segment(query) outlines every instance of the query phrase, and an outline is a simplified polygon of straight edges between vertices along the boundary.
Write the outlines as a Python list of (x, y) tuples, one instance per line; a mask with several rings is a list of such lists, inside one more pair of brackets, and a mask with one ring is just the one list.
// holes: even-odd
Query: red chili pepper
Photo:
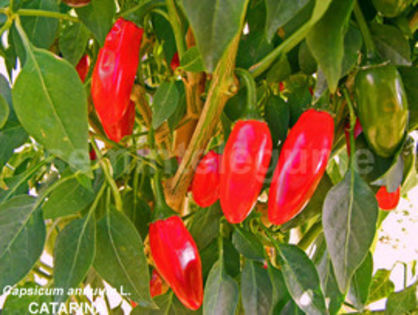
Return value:
[(178, 53), (177, 52), (173, 55), (170, 65), (171, 69), (174, 71), (180, 66), (180, 62)]
[[(345, 134), (347, 149), (348, 154), (349, 156), (351, 151), (350, 142), (350, 137), (349, 128), (350, 130), (349, 121), (345, 126), (344, 132)], [(357, 117), (354, 129), (354, 139), (356, 139), (362, 132), (362, 127), (358, 118)]]
[(85, 6), (89, 4), (91, 0), (63, 0), (63, 2), (69, 6), (74, 7), (81, 7)]
[(380, 209), (388, 211), (396, 208), (399, 202), (400, 198), (400, 191), (401, 187), (399, 186), (396, 191), (395, 191), (391, 193), (388, 192), (385, 186), (380, 187), (380, 188), (376, 194), (376, 198)]
[(87, 75), (89, 71), (90, 63), (90, 59), (88, 55), (86, 54), (81, 58), (76, 67), (76, 69), (82, 82), (84, 83)]
[(196, 310), (201, 306), (203, 299), (203, 286), (201, 260), (195, 243), (191, 235), (186, 228), (182, 220), (177, 216), (172, 216), (164, 220), (158, 220), (150, 224), (149, 237), (151, 253), (157, 269), (160, 274), (170, 286), (176, 295), (183, 304), (190, 309)]
[(210, 206), (216, 202), (219, 198), (220, 172), (219, 167), (220, 163), (221, 155), (212, 150), (208, 152), (208, 154), (202, 158), (197, 167), (195, 173), (192, 183), (192, 193), (194, 201), (201, 207), (205, 208)]
[(153, 269), (151, 278), (150, 283), (150, 289), (151, 297), (154, 297), (165, 293), (167, 290), (168, 289), (164, 282), (164, 281), (158, 273), (157, 270)]
[(89, 153), (90, 160), (93, 161), (97, 159), (96, 153), (94, 149), (91, 149)]
[(201, 259), (195, 241), (181, 219), (176, 215), (172, 215), (173, 211), (169, 208), (164, 199), (163, 190), (157, 174), (154, 182), (154, 186), (156, 195), (156, 204), (154, 210), (154, 217), (156, 220), (150, 224), (149, 235), (150, 251), (158, 272), (171, 288), (181, 302), (188, 308), (192, 310), (196, 310), (202, 305), (203, 299), (203, 289), (202, 268)]
[(272, 151), (272, 141), (270, 131), (266, 123), (255, 120), (240, 120), (235, 125), (230, 135), (226, 144), (222, 159), (222, 166), (220, 186), (220, 201), (223, 212), (227, 220), (231, 223), (240, 223), (248, 216), (256, 202), (262, 187), (267, 170), (270, 162)]
[(314, 93), (314, 92), (312, 87), (310, 87), (308, 88), (311, 95), (312, 97)]
[(134, 81), (139, 61), (139, 53), (143, 30), (139, 28), (132, 22), (119, 18), (115, 23), (105, 40), (104, 47), (100, 49), (96, 64), (93, 72), (92, 79), (91, 93), (98, 116), (104, 127), (114, 125), (121, 120), (128, 109), (130, 101), (130, 96)]
[(290, 220), (300, 212), (312, 196), (324, 173), (331, 150), (334, 134), (334, 120), (330, 114), (311, 109), (304, 112), (290, 131), (281, 151), (278, 163), (274, 173), (270, 190), (268, 204), (268, 213), (270, 222), (274, 224), (282, 224)]
[(280, 92), (284, 91), (285, 87), (283, 82), (279, 82), (279, 90)]
[(112, 125), (108, 125), (104, 124), (103, 127), (107, 135), (111, 140), (116, 142), (120, 142), (124, 137), (132, 134), (135, 122), (135, 102), (130, 101), (128, 109), (123, 116), (121, 120)]

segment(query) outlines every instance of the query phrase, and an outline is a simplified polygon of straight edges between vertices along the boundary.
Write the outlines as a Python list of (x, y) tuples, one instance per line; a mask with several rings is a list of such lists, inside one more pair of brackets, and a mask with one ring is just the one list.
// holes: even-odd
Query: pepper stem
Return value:
[(159, 172), (157, 171), (154, 176), (153, 183), (153, 188), (155, 196), (155, 203), (153, 217), (153, 221), (158, 220), (165, 219), (172, 216), (177, 214), (167, 205), (164, 194), (164, 191), (161, 182), (161, 177)]
[(244, 114), (244, 118), (251, 119), (261, 119), (260, 115), (257, 110), (257, 100), (256, 85), (255, 81), (253, 77), (249, 71), (241, 68), (235, 69), (235, 73), (243, 84), (245, 85), (247, 93), (246, 104), (246, 108)]
[(356, 121), (356, 117), (353, 105), (349, 96), (347, 89), (343, 88), (342, 91), (345, 99), (346, 99), (349, 110), (350, 116), (350, 128), (349, 132), (350, 138), (350, 153), (351, 151), (350, 158), (350, 167), (352, 171), (354, 171), (355, 165), (355, 141), (354, 132)]
[(361, 32), (363, 36), (366, 47), (368, 60), (369, 59), (373, 59), (376, 57), (375, 46), (370, 33), (368, 26), (361, 9), (358, 3), (358, 1), (356, 1), (354, 5), (354, 7), (353, 11)]

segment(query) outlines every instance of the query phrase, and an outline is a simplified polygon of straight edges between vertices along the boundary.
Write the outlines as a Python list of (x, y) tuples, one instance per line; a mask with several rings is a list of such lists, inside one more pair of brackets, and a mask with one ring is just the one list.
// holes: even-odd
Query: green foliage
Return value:
[[(124, 300), (138, 304), (131, 314), (338, 314), (357, 311), (367, 314), (372, 303), (386, 299), (384, 314), (413, 314), (417, 309), (417, 283), (404, 283), (404, 288), (396, 292), (390, 270), (380, 269), (373, 273), (373, 253), (381, 223), (391, 213), (379, 211), (375, 193), (383, 184), (391, 193), (400, 186), (403, 197), (417, 185), (417, 143), (412, 134), (418, 128), (418, 62), (415, 1), (403, 0), (393, 15), (384, 10), (379, 0), (235, 0), (92, 0), (85, 6), (73, 8), (58, 0), (0, 0), (0, 55), (8, 73), (0, 76), (0, 290), (9, 285), (19, 289), (58, 287), (65, 289), (103, 288), (104, 282), (127, 293)], [(194, 204), (191, 183), (199, 158), (211, 149), (221, 154), (236, 121), (245, 119), (245, 109), (251, 104), (269, 128), (273, 143), (272, 159), (258, 199), (248, 217), (240, 224), (232, 225), (225, 220), (219, 200), (205, 209)], [(271, 225), (268, 219), (268, 195), (271, 177), (281, 152), (289, 132), (304, 111), (311, 108), (331, 113), (335, 124), (334, 140), (326, 171), (301, 212), (281, 226)], [(120, 17), (130, 21), (144, 30), (133, 89), (123, 93), (135, 103), (134, 130), (118, 143), (111, 141), (96, 112), (91, 95), (92, 75), (82, 83), (75, 67), (86, 53), (92, 62), (87, 70), (91, 75), (99, 53), (114, 22)], [(157, 172), (161, 176), (168, 204), (181, 217), (194, 240), (201, 259), (204, 290), (203, 305), (196, 311), (188, 310), (171, 290), (151, 298), (150, 271), (156, 267), (149, 249), (149, 226), (152, 221), (156, 200), (151, 183)], [(360, 70), (377, 65), (389, 65), (399, 72), (399, 89), (404, 89), (408, 104), (408, 127), (398, 131), (402, 140), (394, 152), (382, 158), (372, 150), (363, 132), (357, 138), (347, 154), (344, 131), (359, 112), (359, 104), (353, 101), (355, 77)], [(26, 314), (30, 303), (85, 301), (87, 296), (56, 295), (7, 296), (1, 314)], [(254, 77), (254, 87), (248, 87), (235, 76), (237, 67)], [(110, 80), (110, 90), (118, 91), (127, 84)], [(179, 56), (180, 65), (172, 70), (171, 61), (176, 52)], [(115, 59), (125, 65), (131, 62), (109, 54), (109, 66)], [(53, 255), (52, 268), (46, 263), (43, 253)], [(319, 152), (307, 152), (306, 167), (312, 167), (310, 156)], [(108, 313), (123, 314), (120, 305)], [(300, 238), (289, 245), (290, 234)], [(389, 96), (376, 109), (384, 109)]]

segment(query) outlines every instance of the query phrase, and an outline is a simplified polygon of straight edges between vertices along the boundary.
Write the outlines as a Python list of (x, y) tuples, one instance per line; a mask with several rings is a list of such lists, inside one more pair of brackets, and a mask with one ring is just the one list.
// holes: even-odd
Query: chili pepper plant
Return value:
[[(33, 302), (64, 306), (76, 303), (94, 306), (100, 296), (75, 295), (71, 289), (103, 288), (104, 282), (120, 291), (124, 306), (131, 305), (131, 314), (370, 314), (373, 302), (382, 301), (378, 314), (412, 314), (417, 311), (416, 262), (405, 262), (405, 286), (395, 293), (389, 270), (373, 268), (373, 255), (382, 223), (417, 184), (418, 72), (417, 27), (417, 0), (233, 0), (0, 0), (0, 55), (5, 71), (0, 77), (0, 287), (2, 294), (15, 289), (61, 288), (63, 292), (45, 296), (6, 295), (1, 314), (27, 314)], [(107, 302), (108, 314), (121, 314), (121, 305), (114, 308)]]

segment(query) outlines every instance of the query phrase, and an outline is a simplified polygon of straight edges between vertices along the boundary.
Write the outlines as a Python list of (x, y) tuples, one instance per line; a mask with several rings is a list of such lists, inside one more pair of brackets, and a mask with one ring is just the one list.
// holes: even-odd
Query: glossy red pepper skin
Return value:
[(74, 7), (81, 7), (85, 6), (89, 4), (91, 0), (63, 0), (63, 2), (69, 6)]
[(82, 82), (84, 83), (86, 78), (89, 71), (90, 63), (90, 59), (88, 55), (86, 54), (81, 58), (76, 67), (76, 69)]
[(173, 56), (171, 61), (170, 66), (172, 70), (173, 71), (174, 71), (180, 66), (180, 62), (178, 53), (176, 52)]
[(255, 120), (240, 120), (235, 125), (227, 141), (224, 151), (221, 164), (220, 201), (223, 212), (227, 220), (231, 223), (240, 223), (248, 216), (255, 204), (260, 193), (270, 162), (272, 151), (272, 140), (269, 128), (266, 123)]
[(166, 219), (158, 220), (150, 224), (149, 233), (149, 238), (151, 254), (158, 272), (171, 288), (181, 302), (188, 308), (192, 310), (196, 310), (202, 305), (203, 299), (203, 284), (201, 259), (196, 244), (194, 240), (181, 219), (177, 216), (172, 216)]
[(381, 186), (377, 193), (376, 194), (376, 198), (380, 209), (388, 211), (392, 210), (396, 208), (399, 202), (400, 198), (400, 191), (401, 187), (399, 186), (396, 191), (395, 191), (391, 193), (388, 192), (385, 186)]
[(150, 281), (150, 291), (151, 297), (154, 297), (163, 294), (167, 291), (168, 287), (165, 285), (164, 281), (155, 269), (153, 269)]
[(143, 29), (139, 28), (132, 22), (119, 18), (115, 23), (106, 38), (103, 48), (100, 49), (93, 73), (92, 78), (91, 92), (93, 100), (99, 119), (104, 126), (110, 126), (121, 120), (129, 106), (131, 93), (139, 61), (139, 53), (143, 31)]
[(192, 183), (191, 187), (193, 199), (199, 206), (204, 208), (210, 206), (216, 202), (219, 198), (220, 186), (220, 163), (221, 155), (212, 150), (208, 152), (208, 154), (204, 156), (197, 166)]
[(304, 207), (312, 196), (324, 173), (330, 154), (334, 136), (334, 121), (330, 114), (311, 109), (304, 112), (290, 131), (283, 145), (277, 166), (274, 172), (269, 194), (268, 207), (268, 215), (270, 222), (277, 225), (285, 223), (297, 215)]
[(126, 112), (123, 116), (121, 120), (117, 121), (114, 125), (108, 125), (104, 124), (103, 127), (106, 134), (111, 140), (116, 142), (120, 142), (124, 137), (132, 134), (135, 122), (135, 102), (130, 101), (128, 108)]

